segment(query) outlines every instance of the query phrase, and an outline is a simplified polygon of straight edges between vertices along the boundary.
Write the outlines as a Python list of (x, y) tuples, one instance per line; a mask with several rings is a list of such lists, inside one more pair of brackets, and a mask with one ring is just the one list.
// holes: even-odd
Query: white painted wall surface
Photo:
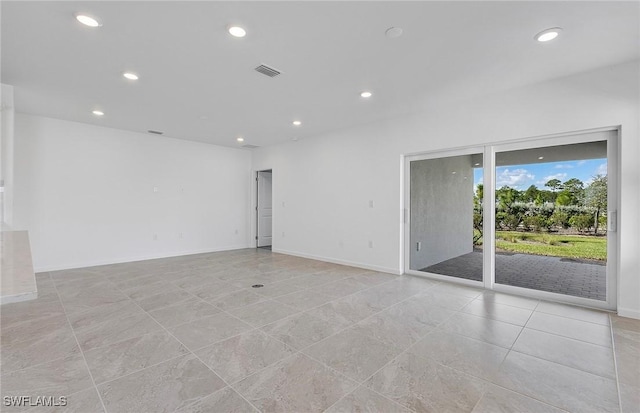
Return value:
[(35, 270), (43, 271), (211, 251), (249, 247), (251, 156), (249, 151), (113, 129), (23, 114), (15, 114), (15, 228), (29, 230)]
[(12, 225), (13, 217), (14, 160), (14, 118), (15, 114), (13, 94), (13, 87), (5, 84), (1, 84), (0, 94), (1, 96), (0, 131), (0, 179), (4, 184), (3, 192), (0, 196), (0, 227), (8, 228)]
[[(334, 132), (314, 138), (253, 150), (253, 170), (273, 169), (274, 229), (273, 249), (278, 251), (394, 272), (403, 270), (401, 242), (402, 155), (437, 150), (478, 145), (611, 126), (621, 125), (621, 138), (619, 235), (620, 239), (618, 311), (622, 315), (640, 318), (640, 236), (640, 142), (639, 65), (637, 61), (470, 100), (438, 102), (432, 97), (414, 115)], [(384, 93), (377, 93), (373, 98), (384, 99)], [(369, 200), (374, 200), (374, 208), (369, 207)], [(373, 248), (369, 248), (368, 240), (373, 241)]]

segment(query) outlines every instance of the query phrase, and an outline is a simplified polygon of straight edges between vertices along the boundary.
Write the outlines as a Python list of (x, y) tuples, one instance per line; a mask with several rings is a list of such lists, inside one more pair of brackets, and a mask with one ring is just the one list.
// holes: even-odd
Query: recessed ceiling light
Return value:
[(544, 156), (539, 156), (538, 159), (540, 160), (544, 159)]
[(364, 91), (360, 93), (360, 96), (363, 98), (368, 98), (372, 96), (372, 92), (368, 91)]
[(297, 120), (296, 120), (291, 123), (295, 126), (299, 126), (303, 123), (301, 121)]
[(555, 27), (554, 28), (550, 28), (543, 31), (535, 35), (534, 37), (537, 41), (542, 42), (547, 42), (552, 40), (559, 36), (559, 35), (563, 28)]
[(481, 164), (479, 163), (475, 163), (474, 166), (478, 166)]
[(237, 142), (244, 142), (244, 138), (242, 137), (237, 137)]
[(99, 110), (93, 110), (92, 113), (97, 116), (103, 116), (104, 114), (105, 113)]
[(385, 32), (386, 37), (389, 38), (395, 38), (400, 37), (403, 33), (403, 29), (398, 27), (389, 27)]
[(127, 72), (123, 73), (123, 75), (126, 79), (133, 80), (138, 80), (139, 78), (140, 77), (136, 74), (131, 72)]
[(99, 20), (93, 17), (86, 14), (80, 13), (76, 13), (75, 16), (76, 20), (85, 25), (91, 27), (97, 27), (102, 26), (102, 25)]
[(230, 26), (228, 29), (228, 31), (232, 36), (242, 38), (240, 37), (244, 37), (246, 34), (246, 30), (243, 28), (239, 26)]

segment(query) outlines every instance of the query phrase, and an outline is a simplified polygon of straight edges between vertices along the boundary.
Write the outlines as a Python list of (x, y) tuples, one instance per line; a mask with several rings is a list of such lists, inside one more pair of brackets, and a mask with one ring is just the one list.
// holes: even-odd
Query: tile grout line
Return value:
[[(161, 324), (154, 318), (136, 302), (135, 304), (147, 315), (157, 324), (168, 334), (178, 342), (186, 349), (199, 361), (217, 377), (228, 387), (238, 394), (244, 400), (248, 403), (258, 411), (261, 411), (255, 405), (248, 400), (239, 392), (233, 387), (223, 378), (210, 368), (208, 364), (206, 363), (188, 347), (165, 327)], [(213, 392), (201, 397), (185, 406), (180, 408), (191, 406), (203, 399), (211, 395), (216, 392)], [(137, 372), (144, 370), (143, 368)], [(167, 360), (163, 362), (162, 363), (166, 362)], [(249, 324), (242, 322), (245, 324)]]
[(611, 315), (609, 315), (610, 328), (610, 332), (612, 344), (613, 356), (613, 360), (616, 383), (616, 388), (618, 395), (618, 400), (620, 412), (623, 413), (622, 399), (621, 388), (619, 377), (616, 354), (615, 349), (615, 338), (613, 322)]
[(66, 308), (61, 298), (55, 281), (53, 280), (54, 288), (63, 308), (64, 314), (67, 321), (68, 325), (75, 340), (81, 355), (90, 378), (93, 385), (93, 387), (97, 394), (104, 412), (108, 413), (104, 402), (102, 396), (99, 391), (92, 373), (85, 356), (84, 351), (80, 345), (79, 341), (67, 314)]

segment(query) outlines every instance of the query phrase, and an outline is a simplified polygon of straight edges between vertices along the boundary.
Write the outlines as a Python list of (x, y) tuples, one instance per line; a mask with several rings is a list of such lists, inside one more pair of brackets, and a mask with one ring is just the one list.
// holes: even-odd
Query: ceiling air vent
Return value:
[(262, 64), (257, 67), (254, 69), (258, 72), (265, 75), (271, 77), (275, 77), (282, 73), (278, 70), (268, 66)]
[(148, 130), (148, 133), (160, 135), (164, 134), (162, 133), (164, 132), (154, 130)]
[(244, 148), (253, 149), (255, 148), (258, 148), (259, 146), (248, 144), (246, 144), (241, 146)]

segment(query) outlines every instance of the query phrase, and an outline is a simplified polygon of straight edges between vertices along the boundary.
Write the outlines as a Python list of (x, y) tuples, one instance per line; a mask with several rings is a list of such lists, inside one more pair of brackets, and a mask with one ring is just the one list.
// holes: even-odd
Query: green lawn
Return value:
[(513, 252), (529, 254), (550, 256), (572, 258), (578, 258), (600, 260), (606, 260), (607, 256), (607, 241), (606, 237), (585, 236), (575, 235), (563, 235), (543, 233), (527, 233), (512, 231), (496, 231), (496, 248), (503, 250)]

